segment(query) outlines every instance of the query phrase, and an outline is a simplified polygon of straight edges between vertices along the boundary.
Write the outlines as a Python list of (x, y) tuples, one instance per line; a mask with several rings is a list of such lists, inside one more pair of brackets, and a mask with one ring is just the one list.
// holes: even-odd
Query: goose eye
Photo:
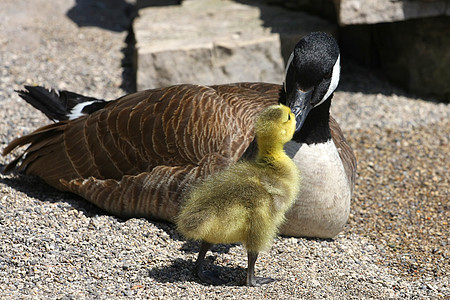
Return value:
[(325, 72), (324, 78), (327, 79), (331, 78), (332, 74), (332, 70), (328, 71), (326, 74)]

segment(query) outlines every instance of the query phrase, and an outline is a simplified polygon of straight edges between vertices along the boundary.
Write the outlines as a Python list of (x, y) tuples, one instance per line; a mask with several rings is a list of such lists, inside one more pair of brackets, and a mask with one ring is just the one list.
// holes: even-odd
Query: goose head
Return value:
[(284, 104), (290, 107), (295, 116), (297, 122), (296, 127), (296, 132), (298, 132), (302, 126), (311, 109), (318, 106), (331, 97), (338, 84), (340, 76), (340, 54), (338, 45), (333, 37), (323, 32), (316, 32), (308, 35), (300, 40), (296, 45), (287, 63), (285, 74), (284, 90), (285, 94)]

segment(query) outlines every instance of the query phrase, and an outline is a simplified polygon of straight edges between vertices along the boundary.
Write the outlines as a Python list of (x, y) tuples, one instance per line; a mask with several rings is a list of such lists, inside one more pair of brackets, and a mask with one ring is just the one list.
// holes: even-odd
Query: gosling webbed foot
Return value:
[(248, 251), (248, 262), (247, 277), (246, 277), (244, 285), (251, 286), (259, 286), (273, 282), (276, 280), (271, 278), (257, 277), (255, 275), (255, 263), (257, 259), (258, 255), (258, 253), (256, 252)]
[(256, 287), (261, 286), (265, 284), (271, 283), (277, 280), (274, 279), (269, 277), (265, 278), (266, 277), (255, 277), (255, 276), (252, 278), (248, 278), (244, 281), (243, 285)]

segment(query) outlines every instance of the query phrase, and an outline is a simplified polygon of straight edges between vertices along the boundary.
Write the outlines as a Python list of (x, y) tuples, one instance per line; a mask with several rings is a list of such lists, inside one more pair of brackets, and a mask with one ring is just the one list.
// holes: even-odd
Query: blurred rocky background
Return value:
[(241, 81), (261, 81), (282, 82), (284, 65), (291, 50), (300, 37), (311, 31), (326, 31), (338, 38), (343, 55), (367, 67), (381, 70), (390, 81), (402, 88), (419, 96), (449, 102), (450, 96), (450, 1), (444, 0), (265, 0), (256, 1), (238, 0), (233, 1), (213, 0), (137, 0), (138, 16), (134, 21), (133, 27), (136, 39), (136, 59), (137, 89), (142, 89), (187, 82), (208, 84)]

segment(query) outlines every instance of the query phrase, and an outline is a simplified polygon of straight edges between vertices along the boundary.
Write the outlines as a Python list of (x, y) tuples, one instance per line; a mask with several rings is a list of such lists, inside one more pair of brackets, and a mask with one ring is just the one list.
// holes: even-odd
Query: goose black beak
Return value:
[(296, 120), (296, 133), (300, 130), (308, 114), (312, 108), (311, 99), (314, 89), (311, 89), (307, 91), (303, 91), (299, 89), (296, 89), (290, 100), (288, 104), (295, 116)]

